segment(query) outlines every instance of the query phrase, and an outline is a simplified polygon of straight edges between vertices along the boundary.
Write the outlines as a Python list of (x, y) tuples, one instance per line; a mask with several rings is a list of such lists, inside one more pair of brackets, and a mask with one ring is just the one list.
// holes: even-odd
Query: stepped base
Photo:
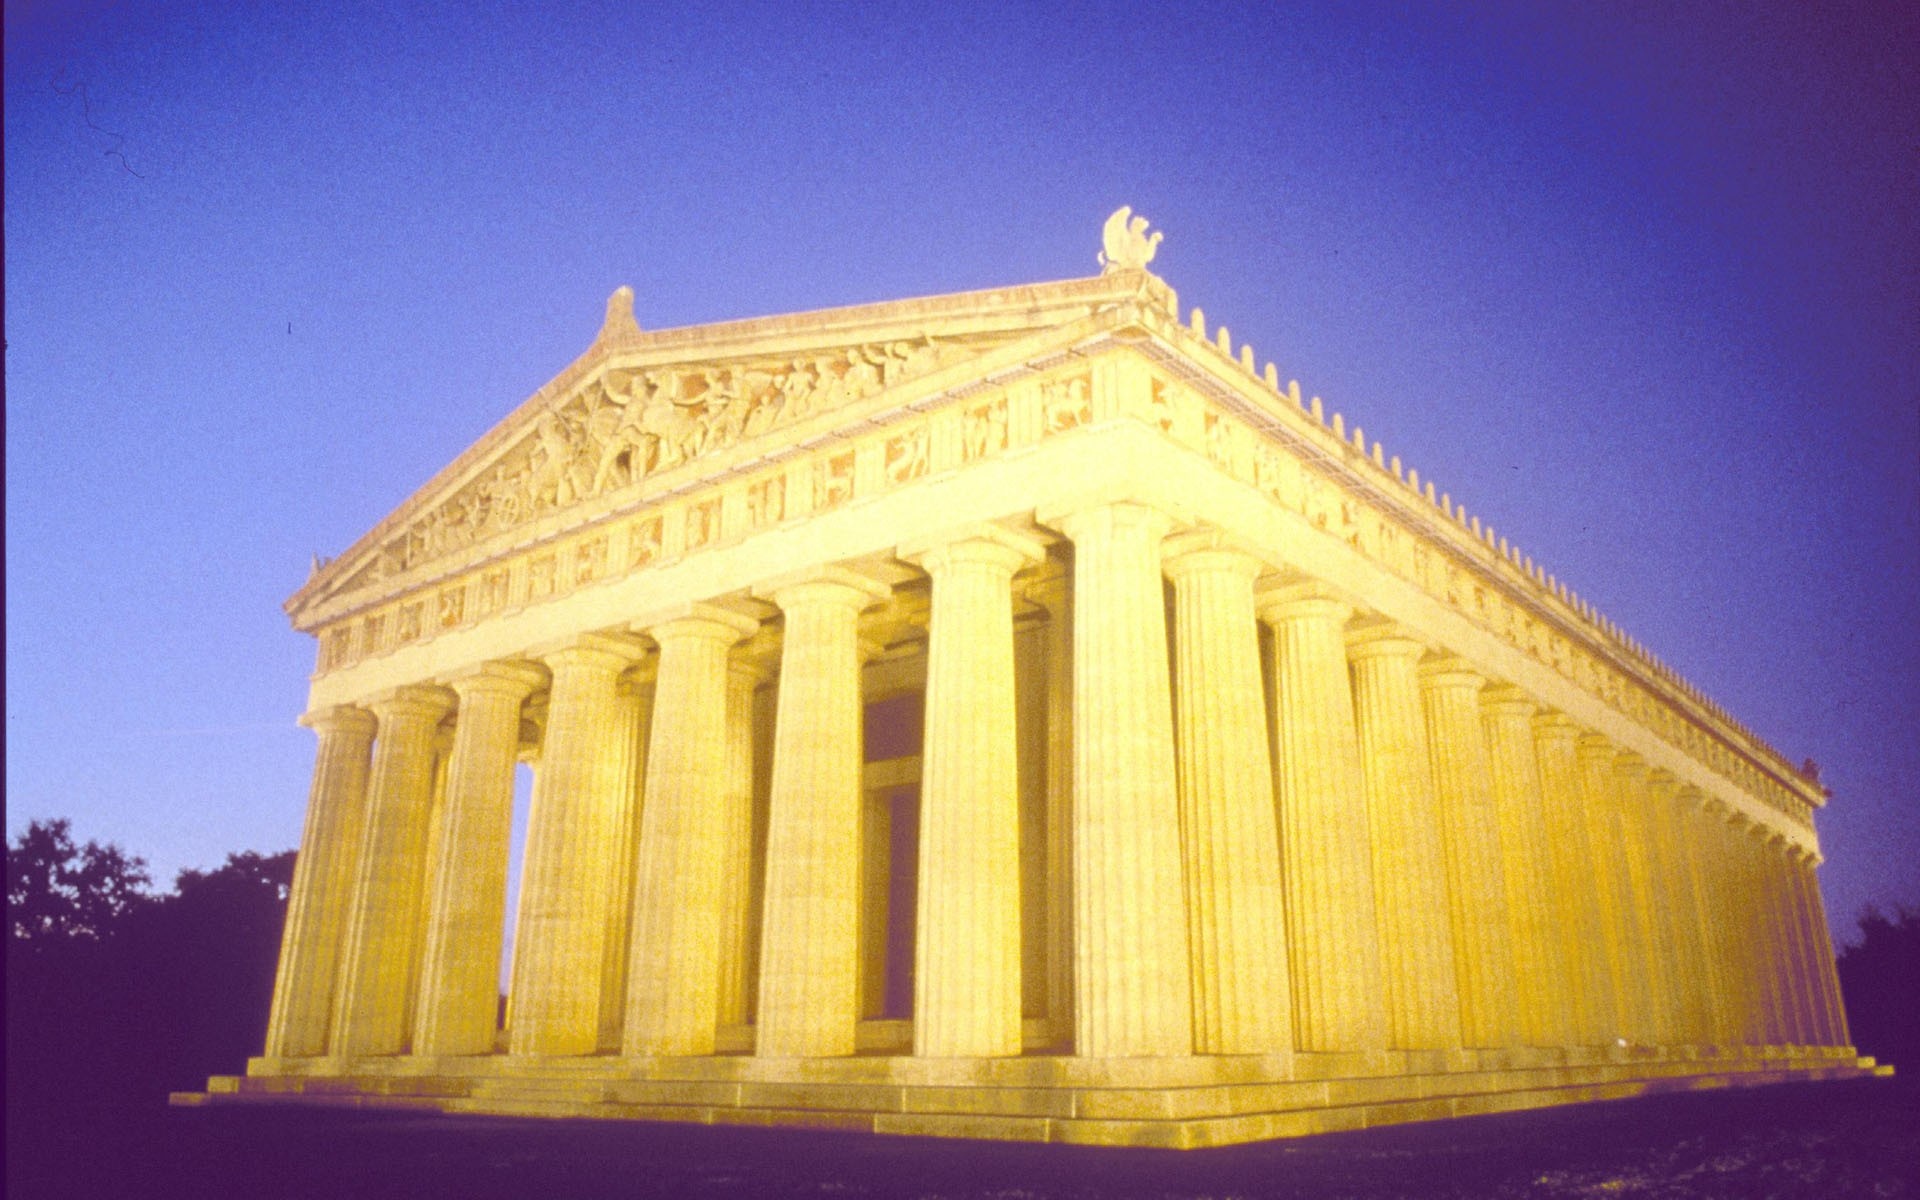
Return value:
[(1194, 1148), (1677, 1091), (1892, 1074), (1892, 1070), (1842, 1048), (1789, 1047), (1739, 1051), (1620, 1048), (1120, 1059), (1035, 1056), (1011, 1059), (927, 1059), (882, 1055), (834, 1059), (766, 1059), (754, 1057), (528, 1059), (505, 1055), (433, 1058), (251, 1060), (245, 1077), (214, 1077), (204, 1093), (175, 1093), (172, 1105), (295, 1104), (526, 1117), (564, 1117), (811, 1128), (904, 1135), (1175, 1148)]

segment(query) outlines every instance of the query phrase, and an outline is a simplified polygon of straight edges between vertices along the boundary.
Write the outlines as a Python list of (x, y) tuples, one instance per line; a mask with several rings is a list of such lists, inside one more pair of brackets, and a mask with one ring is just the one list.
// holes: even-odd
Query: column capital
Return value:
[(1179, 521), (1178, 517), (1157, 505), (1123, 496), (1077, 498), (1036, 511), (1036, 520), (1041, 524), (1054, 528), (1076, 542), (1097, 528), (1131, 527), (1146, 530), (1156, 540), (1164, 537)]
[(1644, 780), (1649, 772), (1649, 766), (1643, 757), (1631, 750), (1620, 750), (1614, 762), (1615, 773), (1637, 777)]
[(546, 670), (532, 663), (515, 661), (495, 661), (481, 664), (444, 677), (443, 681), (464, 703), (469, 696), (481, 694), (509, 695), (522, 699), (547, 684), (550, 677)]
[(298, 724), (313, 730), (318, 734), (336, 731), (352, 733), (361, 732), (370, 735), (374, 732), (376, 720), (373, 714), (364, 707), (347, 704), (340, 704), (312, 710), (302, 714), (297, 720)]
[(756, 632), (761, 622), (733, 611), (709, 604), (696, 603), (686, 606), (678, 613), (647, 626), (643, 631), (657, 643), (663, 646), (672, 641), (690, 639), (714, 641), (730, 646)]
[(1603, 760), (1610, 765), (1618, 752), (1613, 742), (1606, 735), (1588, 731), (1580, 736), (1577, 743), (1577, 750), (1583, 760)]
[(453, 707), (455, 700), (454, 694), (445, 688), (434, 685), (417, 684), (398, 687), (368, 698), (364, 704), (383, 724), (395, 717), (415, 716), (437, 720)]
[(1353, 605), (1331, 588), (1316, 581), (1309, 580), (1284, 584), (1260, 591), (1255, 598), (1258, 617), (1269, 624), (1309, 617), (1320, 617), (1344, 625), (1354, 612)]
[(1471, 689), (1477, 691), (1487, 685), (1487, 678), (1464, 659), (1456, 655), (1443, 653), (1423, 661), (1419, 667), (1419, 675), (1422, 683), (1430, 687), (1447, 687)]
[(895, 553), (902, 559), (919, 566), (933, 576), (955, 563), (977, 563), (1001, 568), (1010, 575), (1030, 563), (1041, 561), (1046, 557), (1046, 546), (1039, 540), (992, 523), (979, 521), (900, 545)]
[(1534, 718), (1534, 727), (1536, 738), (1556, 741), (1563, 740), (1569, 742), (1575, 741), (1586, 732), (1584, 726), (1568, 715), (1557, 710), (1549, 710), (1537, 714)]
[(1268, 570), (1269, 566), (1249, 545), (1222, 530), (1210, 526), (1171, 533), (1162, 543), (1162, 562), (1164, 574), (1176, 581), (1188, 575), (1203, 571), (1223, 571), (1242, 576), (1250, 583)]
[(538, 657), (551, 669), (562, 666), (587, 666), (619, 671), (641, 660), (646, 655), (643, 646), (633, 637), (598, 633), (588, 633), (539, 653)]
[(1416, 662), (1427, 653), (1429, 646), (1409, 629), (1392, 621), (1381, 618), (1363, 618), (1347, 628), (1345, 632), (1348, 658), (1354, 660), (1382, 657), (1410, 658)]
[(886, 598), (893, 591), (889, 585), (865, 573), (844, 566), (828, 565), (786, 574), (755, 586), (751, 591), (755, 597), (770, 600), (783, 610), (810, 603), (827, 603), (847, 606), (858, 612)]
[(1679, 778), (1666, 768), (1649, 766), (1648, 783), (1650, 787), (1656, 788), (1665, 793), (1677, 794), (1680, 784)]
[(1530, 694), (1516, 685), (1503, 683), (1489, 683), (1481, 692), (1481, 701), (1483, 709), (1491, 713), (1532, 717), (1539, 711), (1539, 705)]

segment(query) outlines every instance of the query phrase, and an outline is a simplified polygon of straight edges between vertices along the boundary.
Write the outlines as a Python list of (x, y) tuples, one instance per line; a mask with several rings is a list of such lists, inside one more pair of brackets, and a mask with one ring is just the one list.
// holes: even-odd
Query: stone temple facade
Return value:
[[(264, 1054), (177, 1103), (304, 1103), (858, 1129), (887, 1133), (1189, 1147), (1689, 1088), (1856, 1075), (1815, 873), (1820, 788), (1512, 546), (1214, 328), (1146, 268), (1159, 238), (1124, 210), (1108, 223), (1102, 273), (1092, 278), (644, 333), (622, 288), (591, 348), (342, 555), (317, 567), (286, 608), (320, 646), (306, 716), (319, 747)], [(533, 777), (517, 912), (506, 911), (517, 763)]]

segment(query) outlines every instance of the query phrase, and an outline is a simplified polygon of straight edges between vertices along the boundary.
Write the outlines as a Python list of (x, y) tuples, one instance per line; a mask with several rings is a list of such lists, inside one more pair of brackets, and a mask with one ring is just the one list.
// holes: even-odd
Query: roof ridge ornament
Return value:
[(637, 337), (642, 333), (634, 315), (634, 293), (631, 287), (622, 284), (609, 296), (603, 325), (596, 338), (597, 343), (616, 343)]
[(1103, 274), (1142, 269), (1153, 259), (1164, 233), (1157, 231), (1147, 235), (1148, 222), (1145, 217), (1134, 216), (1130, 206), (1122, 206), (1107, 219), (1103, 228), (1104, 251), (1097, 257)]

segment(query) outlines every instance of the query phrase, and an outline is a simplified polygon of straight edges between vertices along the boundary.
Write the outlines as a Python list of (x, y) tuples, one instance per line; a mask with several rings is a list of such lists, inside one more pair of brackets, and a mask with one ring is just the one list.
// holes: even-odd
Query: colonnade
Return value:
[[(1041, 774), (1068, 798), (1045, 855), (1057, 929), (1045, 959), (1054, 1016), (1071, 1015), (1071, 1054), (1094, 1057), (1605, 1047), (1843, 1046), (1848, 1041), (1811, 856), (1775, 832), (1463, 657), (1226, 537), (1134, 502), (1106, 502), (1035, 514), (1072, 544), (1069, 601), (1051, 606), (1045, 740), (1067, 756)], [(514, 1055), (714, 1055), (723, 1029), (753, 1020), (753, 1053), (769, 1057), (843, 1057), (857, 1050), (862, 831), (862, 613), (890, 594), (886, 583), (848, 565), (826, 565), (755, 589), (780, 614), (777, 672), (746, 651), (764, 622), (706, 602), (634, 631), (583, 634), (570, 643), (307, 715), (320, 743), (267, 1036), (268, 1057), (493, 1054), (514, 772), (528, 700), (547, 693), (509, 985), (507, 1050)], [(982, 525), (898, 553), (930, 578), (911, 1052), (924, 1057), (1003, 1057), (1022, 1053), (1022, 808), (1014, 621), (1016, 577), (1048, 552), (1035, 535)], [(764, 823), (764, 875), (754, 879), (755, 689), (771, 677), (777, 696)]]

